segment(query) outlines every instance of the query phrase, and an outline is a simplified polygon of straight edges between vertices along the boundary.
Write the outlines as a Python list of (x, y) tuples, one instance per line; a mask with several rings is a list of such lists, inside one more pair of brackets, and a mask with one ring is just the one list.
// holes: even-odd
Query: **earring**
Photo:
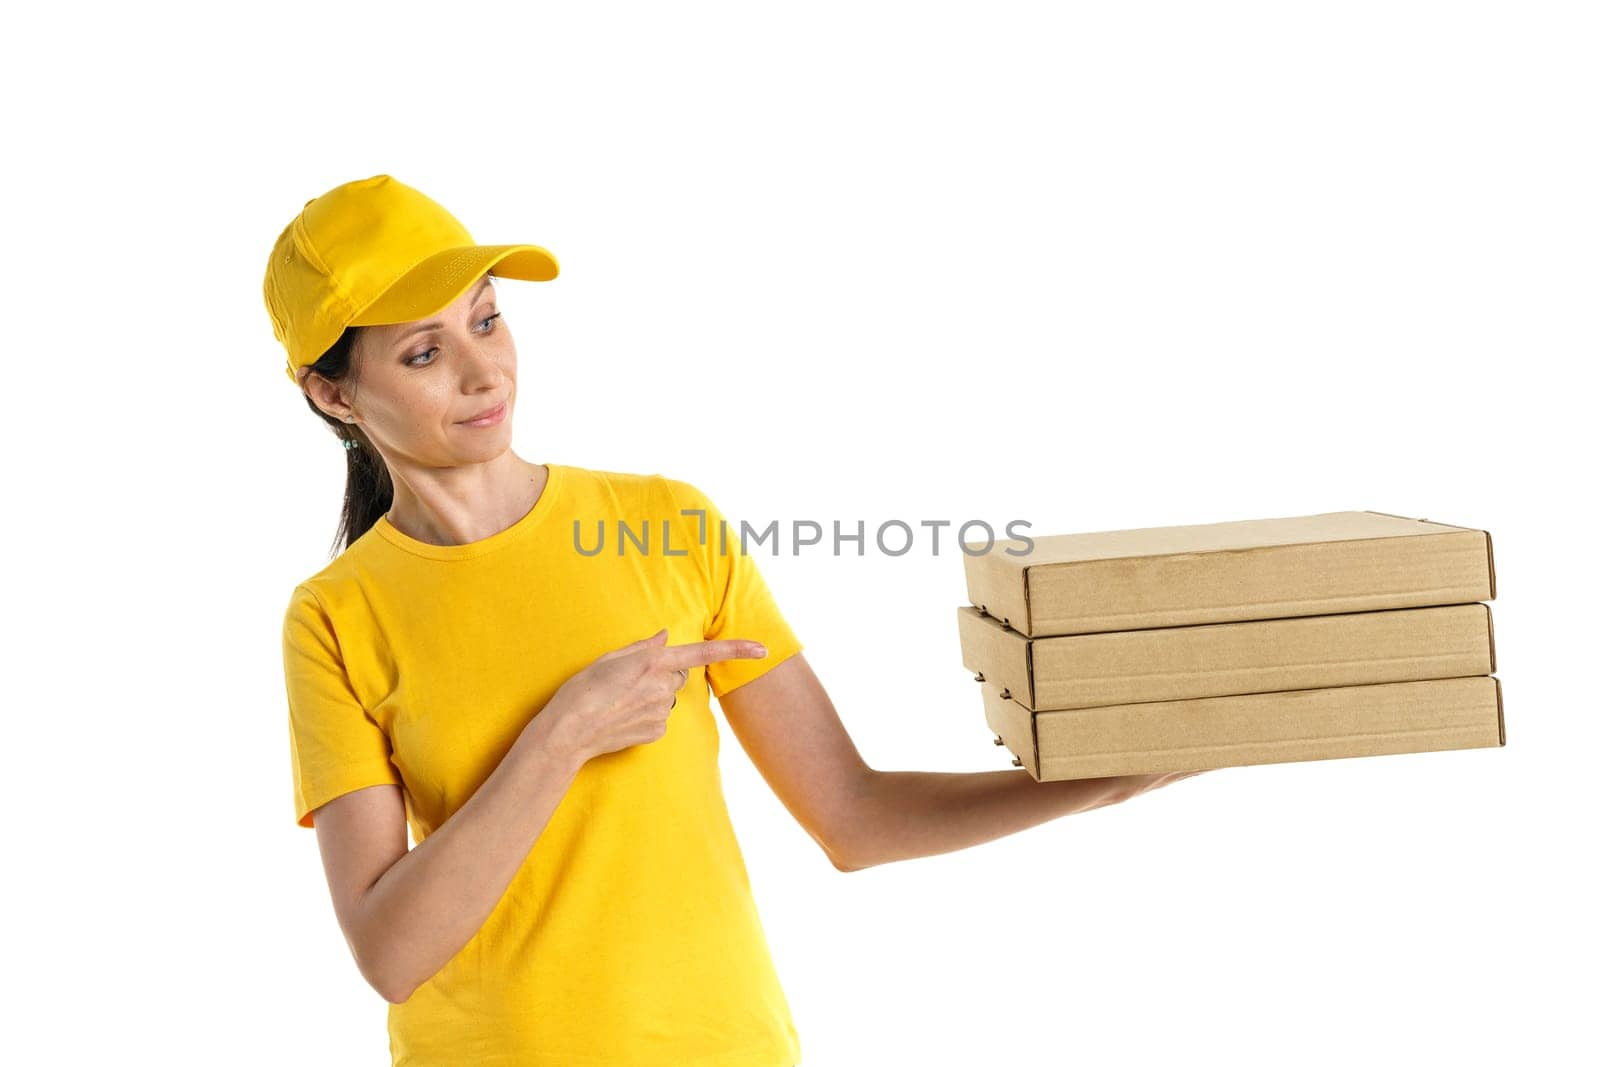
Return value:
[(359, 447), (358, 443), (353, 439), (344, 439), (342, 443), (344, 448), (348, 451)]

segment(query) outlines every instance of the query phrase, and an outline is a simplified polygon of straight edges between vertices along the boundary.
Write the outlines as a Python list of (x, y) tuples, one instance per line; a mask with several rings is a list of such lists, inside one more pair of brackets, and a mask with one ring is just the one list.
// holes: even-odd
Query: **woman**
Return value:
[(518, 382), (515, 346), (495, 303), (494, 277), (550, 281), (559, 271), (553, 255), (536, 245), (480, 246), (437, 202), (383, 174), (311, 199), (275, 244), (263, 289), (291, 378), (347, 447), (348, 479), (338, 557), (294, 589), (283, 622), (296, 823), (315, 829), (336, 913), (361, 973), (389, 1002), (390, 1051), (397, 1066), (580, 1064), (794, 1067), (801, 1045), (766, 943), (722, 795), (709, 693), (775, 793), (841, 872), (964, 848), (1067, 814), (1116, 803), (1186, 774), (1037, 783), (1023, 770), (970, 774), (877, 771), (864, 763), (753, 562), (722, 529), (723, 513), (694, 485), (668, 477), (526, 462), (510, 448)]

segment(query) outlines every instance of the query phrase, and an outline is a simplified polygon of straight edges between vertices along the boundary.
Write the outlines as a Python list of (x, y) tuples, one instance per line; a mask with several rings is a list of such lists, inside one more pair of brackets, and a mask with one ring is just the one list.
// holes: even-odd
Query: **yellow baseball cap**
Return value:
[(385, 174), (340, 185), (308, 202), (275, 242), (264, 280), (264, 297), (276, 337), (287, 349), (287, 376), (295, 382), (297, 368), (316, 362), (350, 325), (400, 324), (429, 316), (448, 306), (484, 273), (528, 281), (549, 281), (559, 274), (557, 259), (547, 249), (531, 244), (479, 245), (450, 213), (423, 193)]

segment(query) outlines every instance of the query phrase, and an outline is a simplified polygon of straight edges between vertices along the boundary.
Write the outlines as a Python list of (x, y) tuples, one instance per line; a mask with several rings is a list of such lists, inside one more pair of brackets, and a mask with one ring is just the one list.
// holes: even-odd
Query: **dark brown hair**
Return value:
[[(346, 459), (346, 485), (341, 515), (330, 556), (337, 555), (370, 529), (381, 515), (387, 512), (393, 501), (393, 487), (386, 464), (356, 424), (348, 423), (323, 411), (307, 393), (306, 400), (313, 413), (326, 422), (340, 440), (355, 443), (343, 449)], [(350, 325), (319, 359), (310, 365), (310, 370), (331, 381), (357, 381), (353, 351), (360, 327)]]

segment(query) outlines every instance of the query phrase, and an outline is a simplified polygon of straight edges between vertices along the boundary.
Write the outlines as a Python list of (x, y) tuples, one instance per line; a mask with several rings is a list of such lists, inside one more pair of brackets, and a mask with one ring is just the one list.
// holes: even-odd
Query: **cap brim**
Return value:
[(512, 245), (469, 245), (443, 250), (421, 261), (351, 319), (350, 325), (370, 326), (409, 322), (432, 315), (448, 306), (486, 272), (496, 276), (532, 281), (546, 281), (555, 278), (560, 270), (557, 260), (548, 250), (536, 245), (516, 244)]

